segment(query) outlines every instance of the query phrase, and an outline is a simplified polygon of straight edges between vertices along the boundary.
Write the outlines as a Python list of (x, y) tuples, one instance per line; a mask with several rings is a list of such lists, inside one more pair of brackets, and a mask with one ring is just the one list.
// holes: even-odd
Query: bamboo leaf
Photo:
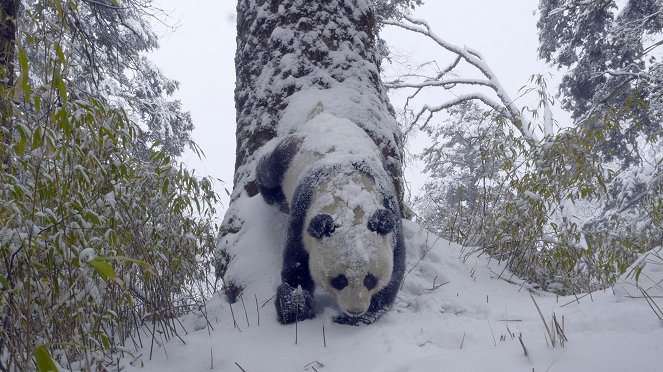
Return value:
[(112, 257), (96, 257), (94, 261), (112, 261), (110, 260), (120, 261), (131, 262), (136, 264), (142, 267), (152, 274), (157, 275), (157, 273), (153, 267), (148, 263), (144, 261), (139, 260), (124, 256), (114, 256)]
[(167, 195), (168, 191), (168, 188), (169, 184), (168, 179), (164, 179), (162, 186), (162, 190), (161, 190), (163, 195)]
[(0, 276), (0, 284), (1, 284), (3, 289), (8, 290), (10, 287), (8, 280), (3, 276)]
[(90, 262), (90, 265), (94, 267), (95, 271), (101, 276), (103, 280), (107, 282), (112, 279), (116, 277), (113, 267), (104, 260), (97, 257)]
[(29, 100), (31, 88), (29, 84), (29, 70), (28, 59), (27, 54), (23, 48), (19, 46), (18, 49), (18, 54), (20, 70), (21, 70), (20, 77), (21, 90), (23, 91), (24, 97), (26, 101)]
[(35, 351), (34, 356), (35, 354), (35, 359), (38, 369), (39, 370), (45, 372), (49, 371), (53, 371), (57, 372), (58, 371), (57, 367), (55, 363), (46, 349), (42, 346), (38, 346)]
[(41, 143), (41, 137), (42, 127), (40, 126), (38, 126), (35, 130), (33, 134), (32, 147), (32, 149), (36, 149), (36, 148), (40, 147)]
[(103, 347), (107, 350), (109, 350), (111, 349), (109, 340), (107, 336), (103, 333), (100, 334), (100, 335)]
[(62, 48), (60, 44), (56, 42), (55, 45), (56, 53), (58, 57), (59, 61), (62, 65), (64, 65), (66, 61), (65, 58)]

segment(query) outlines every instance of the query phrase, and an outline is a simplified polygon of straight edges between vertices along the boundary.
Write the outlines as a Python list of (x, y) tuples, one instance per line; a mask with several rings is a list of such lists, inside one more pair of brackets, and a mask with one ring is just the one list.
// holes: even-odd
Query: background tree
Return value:
[[(402, 205), (402, 142), (400, 132), (380, 78), (381, 50), (376, 33), (376, 19), (373, 6), (377, 4), (383, 12), (382, 17), (400, 16), (406, 8), (418, 4), (419, 0), (369, 2), (365, 0), (355, 1), (281, 1), (267, 0), (253, 1), (239, 0), (237, 8), (237, 24), (236, 83), (235, 98), (237, 113), (237, 149), (233, 194), (222, 228), (217, 251), (217, 275), (225, 279), (226, 291), (232, 303), (245, 285), (247, 274), (241, 271), (247, 264), (237, 263), (237, 258), (243, 254), (246, 231), (265, 228), (251, 225), (252, 217), (246, 214), (246, 199), (255, 197), (258, 192), (254, 180), (254, 172), (260, 149), (277, 135), (280, 121), (293, 95), (298, 92), (326, 90), (341, 87), (349, 89), (340, 98), (359, 103), (345, 112), (334, 112), (339, 116), (349, 118), (362, 127), (382, 151), (387, 162), (387, 169), (393, 181)], [(231, 256), (236, 263), (229, 268)]]
[(448, 109), (448, 116), (438, 125), (425, 126), (422, 130), (428, 135), (432, 143), (422, 150), (421, 159), (425, 164), (424, 172), (428, 173), (428, 178), (415, 201), (415, 209), (421, 211), (420, 218), (425, 226), (446, 239), (470, 246), (478, 245), (482, 240), (483, 220), (487, 218), (488, 209), (494, 208), (494, 204), (498, 199), (501, 165), (498, 158), (490, 155), (490, 149), (499, 145), (504, 145), (504, 136), (496, 122), (498, 118), (494, 117), (486, 110), (481, 108), (476, 102), (466, 101)]
[(632, 261), (634, 253), (663, 244), (663, 219), (661, 213), (663, 189), (662, 170), (663, 151), (661, 145), (663, 133), (663, 65), (661, 52), (663, 24), (663, 3), (655, 0), (643, 0), (587, 2), (561, 0), (540, 2), (539, 35), (539, 56), (560, 68), (567, 69), (560, 86), (560, 91), (563, 107), (570, 111), (574, 120), (573, 125), (581, 132), (600, 133), (602, 137), (592, 149), (592, 153), (600, 156), (606, 167), (606, 197), (593, 203), (599, 211), (584, 223), (584, 229), (601, 234), (600, 244), (624, 252)]
[[(61, 47), (69, 52), (70, 62), (68, 78), (75, 89), (70, 93), (75, 96), (91, 94), (104, 99), (114, 107), (123, 108), (134, 122), (140, 124), (142, 134), (140, 140), (146, 148), (158, 142), (160, 148), (172, 155), (179, 156), (188, 143), (193, 126), (189, 112), (182, 111), (181, 102), (171, 97), (178, 87), (178, 82), (167, 78), (144, 54), (158, 48), (158, 39), (150, 22), (162, 22), (168, 16), (150, 0), (104, 0), (64, 2), (61, 8), (54, 12), (50, 0), (40, 0), (32, 2), (22, 2), (20, 15), (26, 27), (41, 22), (53, 21), (56, 26), (60, 24), (59, 17), (65, 17), (67, 27), (62, 30), (50, 30), (63, 35), (60, 39)], [(23, 46), (29, 58), (33, 61), (31, 71), (33, 78), (43, 79), (50, 66), (39, 66), (41, 60), (34, 55), (38, 40), (24, 40)]]
[[(539, 97), (539, 107), (518, 109), (478, 51), (451, 44), (434, 34), (426, 22), (405, 17), (402, 22), (386, 21), (396, 26), (426, 36), (443, 49), (455, 55), (450, 62), (431, 74), (413, 74), (389, 83), (387, 87), (411, 90), (405, 109), (413, 125), (425, 128), (430, 134), (448, 127), (435, 120), (461, 103), (470, 101), (479, 102), (493, 112), (492, 129), (503, 134), (498, 146), (486, 146), (487, 157), (501, 166), (496, 178), (499, 192), (492, 194), (482, 191), (483, 196), (493, 201), (492, 207), (471, 215), (480, 221), (481, 231), (477, 245), (500, 260), (505, 260), (513, 273), (559, 293), (587, 291), (612, 284), (639, 253), (661, 244), (663, 220), (661, 212), (663, 185), (661, 181), (661, 99), (659, 79), (660, 63), (655, 51), (660, 42), (652, 38), (660, 36), (661, 3), (653, 1), (629, 1), (617, 9), (616, 2), (540, 1), (540, 55), (570, 72), (564, 77), (561, 93), (563, 106), (572, 111), (574, 122), (555, 127), (550, 108), (553, 102), (542, 76), (533, 76), (534, 85), (522, 93), (535, 92)], [(428, 171), (436, 169), (437, 153), (462, 166), (467, 174), (475, 173), (474, 165), (465, 161), (466, 148), (462, 146), (450, 148), (439, 142), (427, 150)], [(422, 91), (451, 91), (449, 99), (415, 108)], [(438, 229), (447, 230), (448, 219), (441, 216), (437, 204), (423, 204), (421, 213), (429, 220), (439, 217)], [(478, 69), (480, 79), (454, 75), (462, 63)], [(462, 243), (474, 225), (461, 224), (453, 239)], [(435, 172), (426, 189), (446, 188), (449, 177), (435, 179)]]
[[(606, 160), (617, 159), (628, 162), (638, 162), (637, 141), (639, 135), (656, 135), (660, 132), (663, 115), (663, 104), (661, 98), (663, 91), (663, 65), (657, 49), (663, 41), (659, 39), (663, 28), (663, 3), (656, 0), (628, 0), (618, 8), (617, 1), (586, 2), (573, 0), (542, 1), (539, 6), (539, 56), (546, 61), (568, 71), (563, 77), (560, 87), (563, 107), (570, 111), (575, 122), (593, 126), (595, 130), (615, 122), (620, 123), (606, 131), (607, 139), (597, 148)], [(615, 120), (604, 120), (606, 114), (611, 114)]]

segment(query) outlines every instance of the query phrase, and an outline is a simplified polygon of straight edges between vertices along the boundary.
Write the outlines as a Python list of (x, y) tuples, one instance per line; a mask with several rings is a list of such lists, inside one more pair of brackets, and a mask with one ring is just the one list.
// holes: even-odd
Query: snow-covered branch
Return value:
[[(424, 106), (416, 116), (415, 124), (422, 117), (427, 114), (423, 127), (427, 124), (434, 113), (457, 104), (470, 100), (478, 100), (495, 110), (506, 115), (514, 126), (528, 142), (533, 143), (539, 142), (537, 135), (533, 132), (528, 120), (525, 119), (497, 78), (495, 74), (485, 61), (484, 57), (477, 51), (467, 47), (460, 47), (444, 40), (434, 33), (426, 21), (404, 16), (403, 21), (385, 20), (384, 23), (424, 35), (441, 47), (457, 56), (453, 62), (439, 73), (434, 79), (427, 79), (419, 83), (413, 83), (397, 81), (387, 85), (388, 88), (396, 89), (401, 88), (416, 88), (415, 93), (408, 98), (408, 105), (411, 98), (420, 93), (424, 87), (441, 87), (447, 90), (457, 86), (474, 86), (478, 85), (490, 88), (498, 98), (499, 102), (481, 93), (473, 93), (460, 96), (434, 107)], [(460, 78), (444, 79), (444, 76), (452, 72), (462, 60), (476, 68), (486, 79), (480, 79)]]
[(436, 113), (467, 101), (477, 100), (482, 102), (496, 111), (502, 111), (503, 107), (499, 103), (480, 93), (469, 94), (461, 95), (453, 99), (436, 106), (425, 105), (416, 116), (414, 122), (418, 122), (426, 113), (426, 118), (423, 124), (421, 124), (421, 128), (424, 128), (430, 121), (435, 113)]

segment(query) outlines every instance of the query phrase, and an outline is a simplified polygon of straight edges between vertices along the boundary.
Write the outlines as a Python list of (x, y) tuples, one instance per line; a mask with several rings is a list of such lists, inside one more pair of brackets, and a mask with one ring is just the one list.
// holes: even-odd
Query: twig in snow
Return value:
[(151, 341), (150, 350), (149, 360), (151, 360), (152, 356), (154, 342), (155, 338), (155, 334), (156, 322), (153, 322), (152, 337)]
[(461, 342), (460, 347), (460, 349), (461, 351), (463, 347), (466, 334), (466, 332), (464, 332)]
[[(208, 317), (206, 301), (203, 295), (202, 301), (203, 303), (201, 308), (200, 309), (203, 316), (206, 322), (208, 333), (211, 337), (211, 331), (215, 330), (214, 329), (211, 324)], [(184, 330), (184, 328), (180, 321), (180, 327), (181, 325)], [(188, 334), (186, 331), (185, 329), (185, 333)]]
[(520, 333), (518, 338), (524, 352), (524, 356), (528, 357), (528, 351), (526, 347), (523, 342), (522, 337), (522, 333)]
[(538, 305), (531, 292), (530, 291), (530, 296), (539, 314), (551, 341), (552, 347), (555, 347), (555, 339), (553, 334), (548, 326), (548, 325)]
[(247, 325), (247, 327), (251, 327), (250, 326), (248, 315), (245, 304), (243, 299), (243, 295), (241, 295), (240, 298), (245, 314)]
[(259, 327), (260, 323), (260, 318), (258, 302), (257, 296), (258, 295), (254, 294), (256, 306), (257, 318), (257, 324)]
[(562, 305), (559, 307), (564, 307), (571, 304), (575, 302), (579, 304), (580, 303), (579, 300), (589, 295), (588, 293), (585, 294), (579, 297), (576, 294), (575, 299)]
[[(638, 299), (642, 299), (647, 297), (642, 296), (628, 295), (625, 296), (625, 298)], [(649, 298), (663, 298), (663, 296), (653, 296), (649, 295)]]
[(505, 326), (508, 334), (511, 338), (512, 339), (513, 339), (515, 335), (511, 331), (508, 325), (508, 320), (501, 320), (505, 322)]
[(494, 333), (492, 329), (492, 327), (490, 323), (490, 321), (488, 318), (488, 323), (491, 333), (494, 343), (494, 346), (498, 346), (497, 345)]
[(405, 274), (401, 282), (400, 286), (401, 290), (405, 282), (405, 278), (413, 271), (426, 256), (434, 247), (441, 238), (440, 237), (436, 237), (435, 241), (427, 247), (427, 248), (418, 260)]
[(281, 299), (279, 299), (280, 311), (281, 311), (282, 319), (284, 319), (284, 322), (286, 318), (285, 317), (283, 304)]
[(210, 350), (210, 354), (211, 364), (210, 369), (213, 370), (214, 368), (214, 367), (213, 350), (211, 346)]
[(641, 291), (641, 292), (652, 310), (659, 319), (662, 323), (663, 321), (663, 312), (661, 309), (653, 299), (648, 293), (647, 291), (640, 287), (637, 288)]
[(315, 371), (317, 371), (318, 370), (314, 367), (316, 366), (320, 368), (324, 367), (324, 364), (323, 364), (316, 360), (307, 364), (304, 366), (304, 370), (308, 369), (309, 367), (313, 369)]
[(234, 362), (237, 367), (243, 372), (246, 372), (246, 370), (245, 370), (236, 362)]
[(439, 276), (435, 276), (433, 282), (433, 284), (431, 288), (427, 289), (429, 291), (434, 291), (440, 288), (440, 287), (445, 285), (449, 283), (449, 281), (446, 281), (440, 284), (436, 284), (436, 280), (438, 277)]
[(322, 328), (323, 342), (324, 347), (326, 347), (327, 346), (326, 341), (325, 328), (323, 324)]
[(296, 296), (296, 304), (295, 302), (296, 308), (295, 329), (295, 345), (299, 344), (298, 343), (298, 323), (299, 305), (299, 296)]
[(276, 295), (275, 293), (273, 296), (268, 299), (264, 301), (260, 308), (262, 308), (273, 299), (277, 296)]
[(231, 314), (233, 319), (234, 327), (237, 328), (241, 333), (241, 330), (236, 321), (234, 314), (234, 313), (231, 302), (230, 304), (229, 302), (230, 311), (231, 309)]
[(564, 347), (564, 342), (568, 341), (562, 326), (558, 323), (555, 313), (553, 313), (552, 322), (553, 325), (557, 335), (559, 337), (560, 343), (561, 346)]
[(546, 372), (548, 372), (552, 367), (561, 357), (564, 354), (565, 350), (565, 348), (556, 359), (551, 362), (551, 363), (545, 371)]

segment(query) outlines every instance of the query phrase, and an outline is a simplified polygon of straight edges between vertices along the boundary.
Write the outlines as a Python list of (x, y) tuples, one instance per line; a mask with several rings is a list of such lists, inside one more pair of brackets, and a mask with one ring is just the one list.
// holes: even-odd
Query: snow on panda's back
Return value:
[(293, 158), (283, 179), (282, 188), (288, 204), (291, 205), (295, 189), (302, 178), (313, 167), (343, 163), (348, 164), (354, 161), (366, 164), (374, 164), (373, 170), (382, 176), (386, 174), (383, 169), (379, 150), (372, 140), (363, 130), (350, 120), (322, 112), (303, 124), (295, 128), (291, 134), (303, 138), (302, 142), (297, 153)]

